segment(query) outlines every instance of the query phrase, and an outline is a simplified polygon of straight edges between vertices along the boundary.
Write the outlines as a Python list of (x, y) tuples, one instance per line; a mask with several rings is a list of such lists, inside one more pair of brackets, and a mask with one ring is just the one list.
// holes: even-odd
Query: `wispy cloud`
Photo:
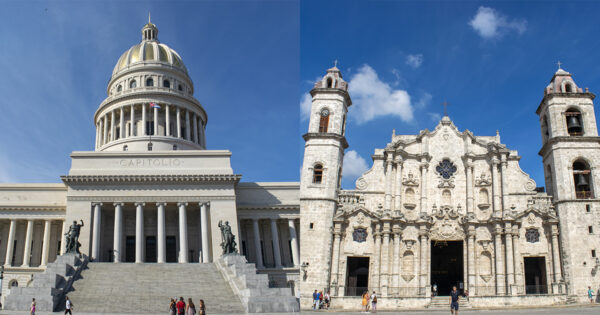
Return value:
[(492, 8), (481, 6), (474, 17), (468, 24), (484, 39), (494, 39), (499, 37), (508, 32), (513, 31), (517, 32), (518, 34), (522, 34), (527, 29), (527, 21), (514, 19), (510, 20), (508, 18)]
[(422, 65), (423, 61), (423, 55), (421, 54), (410, 54), (406, 56), (406, 61), (405, 59), (406, 64), (410, 66), (415, 69), (420, 67)]
[(353, 180), (361, 176), (364, 172), (368, 170), (368, 167), (365, 159), (358, 154), (355, 150), (348, 150), (344, 156), (343, 165), (343, 175), (347, 179)]
[(311, 93), (306, 93), (302, 95), (300, 103), (300, 111), (301, 121), (305, 121), (309, 118), (312, 104), (312, 98), (310, 94)]
[(388, 83), (381, 80), (373, 68), (365, 64), (353, 76), (349, 82), (349, 91), (354, 105), (349, 114), (360, 124), (361, 124), (379, 117), (390, 115), (400, 117), (403, 121), (408, 122), (413, 120), (413, 107), (411, 103), (411, 98), (407, 91), (399, 89), (395, 89)]

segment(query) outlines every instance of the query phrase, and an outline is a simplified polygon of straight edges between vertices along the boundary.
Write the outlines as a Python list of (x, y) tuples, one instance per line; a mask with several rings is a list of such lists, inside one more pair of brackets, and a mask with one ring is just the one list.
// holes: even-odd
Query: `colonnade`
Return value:
[[(278, 218), (266, 218), (270, 223), (270, 232), (272, 244), (274, 263), (274, 268), (283, 268), (282, 259), (283, 256), (280, 247), (280, 236), (281, 232), (278, 226)], [(260, 218), (252, 218), (252, 239), (254, 246), (256, 261), (255, 261), (257, 268), (265, 268), (265, 264), (263, 255), (264, 249), (262, 244), (259, 223)], [(287, 220), (287, 222), (290, 244), (290, 253), (293, 265), (297, 267), (300, 263), (298, 239), (295, 222), (296, 219), (290, 218), (281, 220)]]
[[(97, 119), (96, 146), (97, 149), (108, 143), (119, 139), (131, 137), (148, 135), (157, 136), (165, 136), (185, 139), (206, 148), (205, 133), (205, 123), (199, 114), (191, 110), (176, 105), (156, 103), (160, 108), (156, 107), (151, 108), (149, 103), (144, 104), (129, 104), (113, 109)], [(141, 122), (141, 128), (137, 126), (137, 122)], [(151, 127), (148, 122), (152, 123)]]
[[(19, 266), (23, 268), (31, 267), (32, 248), (34, 233), (34, 226), (36, 221), (44, 221), (42, 245), (41, 251), (40, 266), (47, 266), (50, 257), (51, 237), (52, 222), (58, 222), (62, 225), (61, 235), (67, 232), (67, 226), (63, 220), (46, 219), (44, 220), (28, 219), (22, 220), (14, 219), (10, 219), (8, 235), (7, 240), (3, 240), (6, 244), (6, 250), (4, 264), (5, 267), (20, 267), (18, 266), (13, 266), (13, 259), (15, 258), (17, 241), (16, 242), (17, 224), (21, 221), (26, 221), (25, 239), (23, 245), (23, 251), (22, 264)], [(62, 254), (65, 252), (65, 243), (61, 242), (59, 237), (60, 246), (59, 253)]]
[[(123, 239), (124, 221), (123, 214), (124, 202), (115, 202), (109, 205), (114, 209), (110, 210), (103, 203), (97, 202), (92, 204), (93, 208), (92, 247), (91, 256), (92, 260), (100, 260), (101, 237), (102, 225), (102, 211), (110, 211), (114, 211), (114, 231), (112, 251), (113, 256), (112, 258), (113, 262), (118, 263), (124, 261)], [(177, 202), (178, 221), (179, 247), (178, 263), (186, 263), (190, 262), (189, 251), (188, 227), (187, 218), (188, 207), (191, 206), (188, 202)], [(141, 263), (145, 262), (145, 248), (146, 244), (145, 236), (144, 215), (146, 207), (146, 202), (134, 202), (135, 208), (135, 263)], [(198, 261), (203, 263), (207, 263), (211, 261), (209, 238), (210, 229), (208, 220), (210, 208), (210, 202), (201, 202), (197, 204), (200, 210), (199, 220), (201, 233), (199, 242), (201, 245)], [(166, 241), (166, 224), (165, 209), (168, 203), (164, 202), (157, 202), (155, 205), (157, 219), (156, 234), (156, 263), (165, 263), (167, 250)]]

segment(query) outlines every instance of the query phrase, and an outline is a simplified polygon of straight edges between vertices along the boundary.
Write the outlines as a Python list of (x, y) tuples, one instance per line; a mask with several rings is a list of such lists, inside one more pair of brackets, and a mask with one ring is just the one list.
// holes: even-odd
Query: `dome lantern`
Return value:
[(153, 24), (151, 23), (150, 16), (150, 12), (148, 18), (148, 22), (142, 29), (142, 40), (147, 41), (157, 41), (157, 37), (158, 31), (157, 27)]

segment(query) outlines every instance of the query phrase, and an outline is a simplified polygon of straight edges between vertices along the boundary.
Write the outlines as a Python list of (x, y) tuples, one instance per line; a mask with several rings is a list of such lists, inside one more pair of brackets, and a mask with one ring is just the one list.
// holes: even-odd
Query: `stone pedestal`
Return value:
[(236, 254), (229, 254), (218, 259), (215, 264), (229, 284), (236, 295), (240, 298), (248, 313), (262, 313), (299, 312), (299, 304), (296, 298), (292, 294), (290, 288), (269, 288), (268, 274), (257, 274), (255, 265), (247, 262), (244, 256)]

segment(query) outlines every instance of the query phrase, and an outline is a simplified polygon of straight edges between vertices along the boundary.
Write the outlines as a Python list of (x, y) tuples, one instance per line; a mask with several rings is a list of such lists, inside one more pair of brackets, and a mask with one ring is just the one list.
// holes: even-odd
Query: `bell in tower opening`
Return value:
[(581, 113), (578, 111), (573, 110), (565, 113), (567, 117), (567, 130), (570, 136), (581, 136), (583, 130), (581, 122)]

